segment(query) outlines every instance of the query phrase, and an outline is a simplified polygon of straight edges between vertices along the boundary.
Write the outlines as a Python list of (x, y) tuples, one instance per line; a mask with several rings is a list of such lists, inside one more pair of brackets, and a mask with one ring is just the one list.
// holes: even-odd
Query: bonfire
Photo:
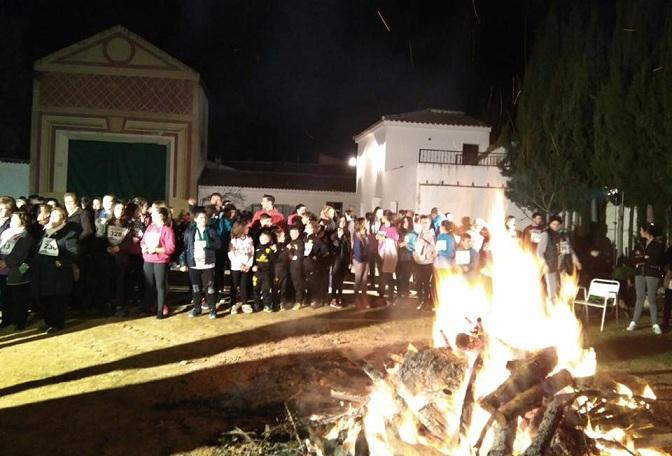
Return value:
[(577, 276), (563, 276), (560, 296), (553, 302), (543, 296), (539, 260), (531, 253), (527, 252), (505, 232), (502, 198), (490, 215), (492, 261), (483, 280), (468, 282), (458, 273), (441, 275), (437, 281), (433, 347), (421, 350), (410, 346), (405, 354), (391, 356), (394, 362), (383, 371), (361, 362), (362, 367), (372, 380), (373, 385), (366, 398), (348, 400), (345, 412), (321, 432), (316, 430), (309, 444), (314, 453), (348, 455), (536, 455), (570, 455), (597, 454), (650, 456), (668, 454), (660, 450), (646, 447), (651, 430), (652, 407), (656, 398), (650, 387), (638, 381), (627, 386), (608, 374), (597, 374), (597, 357), (594, 349), (584, 347), (581, 326), (572, 309), (571, 302), (576, 293)]

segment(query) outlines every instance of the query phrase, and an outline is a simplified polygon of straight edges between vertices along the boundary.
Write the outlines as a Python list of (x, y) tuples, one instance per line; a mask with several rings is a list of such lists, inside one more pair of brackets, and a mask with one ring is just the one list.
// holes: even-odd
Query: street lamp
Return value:
[(348, 162), (348, 166), (352, 167), (356, 167), (357, 163), (357, 158), (353, 156), (354, 157), (349, 158)]

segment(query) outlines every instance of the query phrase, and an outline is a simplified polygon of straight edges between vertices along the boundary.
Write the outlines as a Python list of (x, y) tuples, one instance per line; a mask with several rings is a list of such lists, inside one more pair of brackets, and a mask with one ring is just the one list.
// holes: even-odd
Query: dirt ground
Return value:
[[(430, 344), (433, 313), (416, 311), (414, 301), (394, 307), (338, 310), (329, 308), (229, 316), (215, 320), (187, 318), (187, 307), (176, 308), (176, 313), (166, 320), (144, 317), (69, 320), (65, 331), (49, 336), (38, 330), (38, 321), (20, 333), (3, 330), (0, 335), (0, 454), (109, 455), (190, 453), (197, 455), (215, 454), (220, 435), (235, 426), (249, 429), (275, 423), (286, 416), (284, 403), (289, 401), (297, 415), (305, 416), (334, 405), (332, 401), (319, 402), (333, 388), (345, 391), (361, 389), (367, 380), (354, 361), (361, 359), (380, 364), (388, 353), (402, 353), (409, 342), (421, 347)], [(649, 327), (633, 333), (623, 331), (624, 323), (609, 322), (605, 332), (600, 335), (596, 316), (587, 329), (587, 344), (596, 347), (600, 369), (633, 373), (648, 380), (660, 396), (672, 397), (672, 333), (654, 337)], [(178, 304), (189, 300), (184, 295), (173, 295), (171, 299)]]

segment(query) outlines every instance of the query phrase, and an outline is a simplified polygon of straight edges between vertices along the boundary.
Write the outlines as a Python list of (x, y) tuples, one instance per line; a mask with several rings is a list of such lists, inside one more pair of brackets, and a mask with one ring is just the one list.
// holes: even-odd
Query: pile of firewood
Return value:
[[(521, 419), (532, 436), (532, 442), (522, 454), (526, 456), (538, 455), (569, 456), (601, 454), (601, 450), (616, 448), (627, 454), (638, 454), (617, 440), (590, 434), (590, 430), (621, 428), (640, 446), (664, 447), (672, 443), (658, 441), (653, 437), (666, 432), (659, 426), (654, 430), (655, 416), (652, 399), (632, 394), (619, 393), (614, 380), (605, 375), (576, 379), (566, 370), (556, 371), (558, 357), (555, 348), (547, 348), (508, 362), (509, 378), (485, 397), (474, 397), (474, 383), (483, 362), (480, 354), (471, 362), (447, 348), (431, 348), (417, 351), (411, 348), (405, 355), (391, 357), (395, 367), (384, 372), (364, 363), (360, 365), (373, 382), (371, 392), (382, 385), (393, 392), (396, 414), (385, 422), (385, 440), (396, 455), (421, 455), (443, 454), (438, 448), (457, 448), (472, 424), (472, 416), (477, 405), (491, 414), (477, 442), (470, 444), (470, 454), (513, 455), (513, 446)], [(369, 396), (332, 391), (332, 395), (348, 406), (342, 415), (315, 417), (311, 427), (310, 444), (314, 452), (325, 455), (369, 455), (364, 418), (369, 406)], [(403, 440), (399, 433), (403, 421), (407, 419), (410, 412), (417, 432), (423, 439), (423, 444), (411, 444)], [(457, 394), (462, 400), (449, 402), (460, 404), (458, 430), (446, 423), (445, 399)], [(483, 447), (488, 440), (487, 454)]]

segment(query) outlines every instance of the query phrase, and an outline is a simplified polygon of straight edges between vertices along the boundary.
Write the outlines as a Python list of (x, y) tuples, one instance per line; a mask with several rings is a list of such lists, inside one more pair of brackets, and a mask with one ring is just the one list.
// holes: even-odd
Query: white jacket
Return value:
[(254, 256), (254, 247), (252, 238), (249, 235), (242, 238), (232, 238), (229, 245), (228, 255), (231, 265), (231, 271), (240, 271), (244, 265), (252, 268)]

